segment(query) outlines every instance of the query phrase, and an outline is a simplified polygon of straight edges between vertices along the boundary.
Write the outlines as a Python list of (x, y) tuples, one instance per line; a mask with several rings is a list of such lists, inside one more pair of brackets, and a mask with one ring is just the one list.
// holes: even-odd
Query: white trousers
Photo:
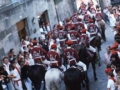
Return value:
[(95, 54), (96, 50), (94, 47), (90, 46), (88, 47), (90, 48), (86, 48), (89, 50), (94, 52)]
[[(87, 67), (83, 62), (79, 61), (79, 62), (75, 64), (82, 67), (84, 71), (87, 71)], [(70, 67), (70, 65), (67, 65), (67, 69), (71, 68)]]
[(15, 84), (13, 80), (13, 83), (14, 85), (16, 90), (23, 90), (22, 85), (21, 79), (20, 81), (19, 81), (16, 83)]
[(66, 71), (66, 67), (63, 65), (61, 65), (60, 68), (64, 71)]
[(28, 90), (32, 90), (32, 83), (30, 79), (28, 78), (25, 80), (24, 81), (25, 85), (27, 89)]
[[(49, 65), (48, 66), (47, 70), (51, 69), (50, 68), (50, 61), (49, 61), (45, 59), (42, 63), (45, 64)], [(66, 71), (66, 67), (63, 65), (61, 65), (60, 68), (64, 71)]]

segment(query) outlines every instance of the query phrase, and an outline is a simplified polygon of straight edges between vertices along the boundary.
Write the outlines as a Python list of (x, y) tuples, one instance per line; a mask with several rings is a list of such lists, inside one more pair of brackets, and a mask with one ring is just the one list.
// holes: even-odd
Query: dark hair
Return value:
[(4, 71), (4, 70), (3, 66), (0, 66), (0, 71)]
[(13, 61), (12, 59), (11, 64), (14, 64), (16, 59), (17, 58), (13, 58)]
[(109, 76), (114, 77), (114, 76), (113, 72), (109, 72), (108, 74)]
[(15, 69), (13, 65), (11, 64), (10, 63), (9, 68), (10, 71)]
[(35, 38), (34, 36), (34, 40), (37, 40), (36, 36)]
[(9, 53), (10, 52), (11, 54), (14, 49), (12, 49), (14, 48), (10, 49)]
[(115, 68), (117, 69), (115, 70), (117, 74), (120, 70), (120, 66), (119, 68)]
[(111, 65), (109, 63), (106, 68), (111, 68)]
[[(115, 58), (115, 60), (118, 64), (119, 61), (119, 57), (118, 54), (112, 54), (110, 58), (110, 59)], [(112, 60), (111, 59), (111, 61), (112, 61)]]
[(5, 59), (8, 59), (8, 57), (4, 57), (3, 59), (3, 63)]

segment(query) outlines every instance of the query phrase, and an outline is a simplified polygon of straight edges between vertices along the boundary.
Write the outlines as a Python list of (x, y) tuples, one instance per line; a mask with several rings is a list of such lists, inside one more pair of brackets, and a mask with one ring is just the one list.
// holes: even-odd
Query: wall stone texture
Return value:
[[(17, 23), (22, 20), (25, 19), (26, 24), (25, 28), (26, 28), (27, 35), (31, 37), (29, 38), (38, 37), (40, 36), (39, 29), (38, 18), (36, 17), (45, 11), (47, 11), (48, 15), (48, 21), (49, 21), (52, 29), (53, 25), (57, 23), (58, 21), (56, 11), (58, 14), (58, 15), (61, 19), (62, 20), (66, 19), (66, 18), (71, 16), (73, 13), (74, 12), (72, 4), (72, 0), (64, 0), (55, 6), (54, 1), (52, 0), (49, 1), (45, 0), (18, 0), (20, 1), (12, 4), (8, 4), (12, 1), (10, 0), (0, 0), (0, 60), (2, 63), (1, 59), (8, 54), (9, 51), (12, 47), (15, 51), (16, 56), (17, 55), (20, 49), (20, 41), (16, 24)], [(36, 28), (36, 33), (34, 33), (34, 31)], [(35, 23), (32, 22), (33, 18)], [(2, 7), (6, 4), (7, 6)]]

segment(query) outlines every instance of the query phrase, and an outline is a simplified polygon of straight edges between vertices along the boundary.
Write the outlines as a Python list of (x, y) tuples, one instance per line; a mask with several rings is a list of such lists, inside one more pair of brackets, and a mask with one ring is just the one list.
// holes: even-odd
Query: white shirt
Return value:
[(108, 80), (107, 88), (110, 88), (110, 90), (115, 90), (115, 85), (113, 84), (115, 84), (113, 80), (111, 79)]
[(25, 59), (25, 62), (29, 64), (27, 65), (31, 65), (29, 66), (34, 65), (34, 60), (32, 59)]
[(47, 30), (49, 33), (50, 29), (50, 26), (47, 26)]
[(4, 65), (6, 70), (9, 76), (10, 72), (9, 67), (10, 63), (7, 64), (3, 63), (3, 65)]
[(109, 14), (109, 16), (110, 26), (113, 26), (111, 27), (115, 26), (116, 22), (116, 20), (113, 14)]
[(117, 74), (114, 68), (113, 72), (115, 81), (116, 79), (117, 81)]
[(17, 70), (18, 69), (13, 69), (15, 70), (11, 70), (10, 74), (15, 76), (15, 78), (12, 78), (13, 81), (18, 80), (20, 79), (20, 75)]
[(42, 40), (45, 40), (45, 35), (41, 34), (40, 37)]
[(25, 40), (26, 46), (30, 44), (30, 42)]
[(40, 33), (43, 32), (43, 28), (41, 28), (39, 29)]
[(105, 61), (107, 65), (111, 63), (110, 58), (111, 54), (105, 53), (104, 56), (104, 61)]

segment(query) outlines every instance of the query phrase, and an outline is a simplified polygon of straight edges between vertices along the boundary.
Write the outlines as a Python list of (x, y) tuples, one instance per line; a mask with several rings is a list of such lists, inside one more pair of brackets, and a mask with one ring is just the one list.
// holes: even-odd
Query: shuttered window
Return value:
[(57, 4), (63, 0), (54, 0), (55, 4)]

